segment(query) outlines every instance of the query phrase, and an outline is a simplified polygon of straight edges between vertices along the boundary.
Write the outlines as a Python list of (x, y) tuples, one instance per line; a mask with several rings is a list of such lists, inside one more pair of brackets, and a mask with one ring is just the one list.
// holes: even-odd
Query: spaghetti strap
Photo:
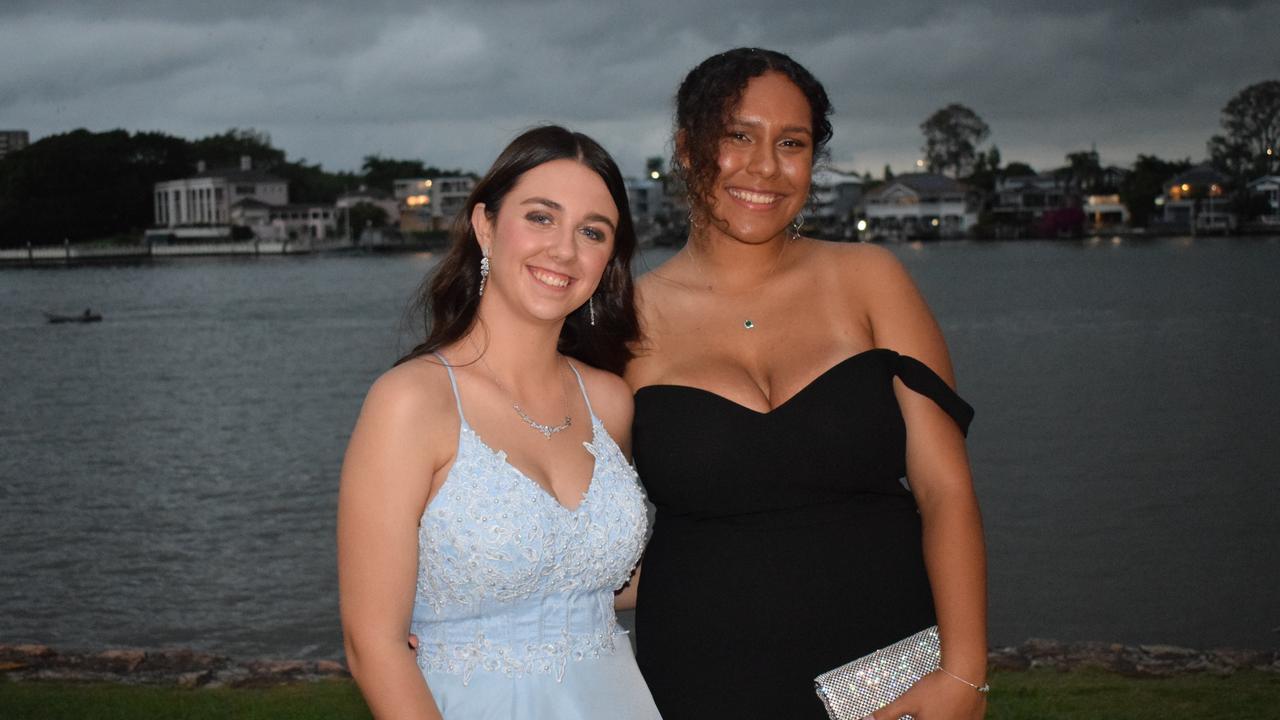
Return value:
[(567, 362), (569, 366), (576, 378), (585, 404), (588, 410), (589, 415), (594, 419), (595, 417), (585, 386), (580, 373), (579, 372), (572, 362)]
[(438, 352), (433, 353), (445, 368), (448, 374), (454, 396), (459, 417), (462, 427), (469, 427), (462, 409), (460, 395), (453, 368), (443, 355)]

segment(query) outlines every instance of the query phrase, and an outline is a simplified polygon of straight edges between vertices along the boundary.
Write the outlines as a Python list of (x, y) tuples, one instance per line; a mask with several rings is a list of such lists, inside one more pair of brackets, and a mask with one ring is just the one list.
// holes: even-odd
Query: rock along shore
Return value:
[[(258, 687), (351, 678), (344, 664), (330, 660), (242, 660), (184, 649), (116, 649), (93, 653), (62, 652), (41, 644), (0, 645), (0, 677), (15, 681), (94, 682), (190, 687)], [(1280, 673), (1280, 652), (1232, 649), (1200, 650), (1168, 645), (1127, 645), (1096, 642), (1062, 643), (1053, 640), (1031, 639), (1019, 645), (992, 649), (989, 658), (992, 670), (1018, 671), (1043, 668), (1060, 670), (1095, 669), (1136, 677), (1164, 677), (1187, 674), (1229, 675), (1244, 669)]]

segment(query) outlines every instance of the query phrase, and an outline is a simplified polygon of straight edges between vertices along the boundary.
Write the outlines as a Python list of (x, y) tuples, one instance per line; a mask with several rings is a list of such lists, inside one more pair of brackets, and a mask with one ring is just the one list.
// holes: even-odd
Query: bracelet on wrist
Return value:
[(939, 671), (950, 677), (971, 687), (977, 692), (985, 695), (990, 692), (990, 684), (985, 682), (980, 685), (971, 682), (953, 673), (942, 667), (938, 667)]

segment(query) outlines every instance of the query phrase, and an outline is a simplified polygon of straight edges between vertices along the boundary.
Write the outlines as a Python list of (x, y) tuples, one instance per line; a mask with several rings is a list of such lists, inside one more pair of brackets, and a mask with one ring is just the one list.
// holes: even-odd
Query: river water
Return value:
[[(30, 641), (80, 648), (178, 645), (237, 656), (336, 657), (341, 654), (334, 561), (334, 512), (340, 459), (365, 389), (411, 342), (402, 332), (406, 301), (435, 258), (425, 254), (160, 261), (137, 265), (0, 270), (0, 643)], [(1027, 637), (1280, 648), (1280, 319), (1280, 238), (1195, 240), (901, 244), (890, 246), (912, 272), (948, 335), (961, 392), (978, 410), (969, 445), (989, 541), (992, 644), (1017, 643)], [(76, 313), (89, 306), (105, 315), (104, 323), (49, 326), (40, 311)], [(671, 251), (653, 249), (639, 264), (656, 264)]]

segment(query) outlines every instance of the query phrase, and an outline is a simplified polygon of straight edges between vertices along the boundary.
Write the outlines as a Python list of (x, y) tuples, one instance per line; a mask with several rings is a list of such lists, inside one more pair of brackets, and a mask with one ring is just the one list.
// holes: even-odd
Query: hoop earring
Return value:
[(800, 230), (804, 224), (804, 218), (803, 214), (798, 214), (794, 219), (790, 226), (790, 235), (794, 238), (799, 236)]
[(486, 253), (482, 258), (480, 264), (480, 278), (478, 295), (482, 297), (484, 293), (487, 278), (490, 273), (490, 260)]
[(596, 324), (596, 316), (594, 310), (594, 306), (593, 302), (594, 298), (594, 295), (589, 298), (588, 306), (589, 312), (589, 324), (594, 327)]

